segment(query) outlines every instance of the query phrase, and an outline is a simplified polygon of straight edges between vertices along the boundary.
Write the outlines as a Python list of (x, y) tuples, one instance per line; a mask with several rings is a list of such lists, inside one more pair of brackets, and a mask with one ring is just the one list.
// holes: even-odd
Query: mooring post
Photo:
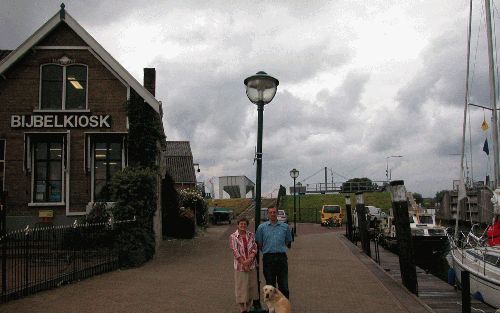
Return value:
[(364, 201), (364, 197), (363, 192), (356, 192), (356, 209), (358, 220), (358, 227), (363, 251), (369, 256), (371, 257), (371, 253), (370, 240), (368, 231), (368, 227), (366, 219), (366, 215)]
[(409, 218), (408, 203), (406, 195), (406, 191), (403, 180), (399, 180), (390, 182), (390, 187), (396, 232), (400, 267), (403, 285), (411, 292), (418, 295), (418, 286), (412, 239)]
[(1, 296), (2, 302), (6, 302), (7, 288), (7, 270), (6, 272), (7, 255), (6, 220), (6, 192), (0, 189), (0, 243), (2, 250), (2, 270), (1, 268), (2, 273), (1, 292), (2, 290)]
[(347, 233), (346, 234), (348, 239), (352, 241), (353, 240), (353, 236), (352, 219), (352, 214), (351, 205), (350, 194), (349, 194), (345, 196), (346, 213), (347, 221), (346, 225), (347, 229)]
[(461, 272), (462, 298), (462, 313), (471, 313), (471, 308), (470, 289), (470, 274), (468, 271), (464, 270)]

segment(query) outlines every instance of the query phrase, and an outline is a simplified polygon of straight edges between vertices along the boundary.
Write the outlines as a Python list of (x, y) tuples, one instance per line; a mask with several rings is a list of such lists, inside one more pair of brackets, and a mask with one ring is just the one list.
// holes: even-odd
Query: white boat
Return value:
[[(483, 301), (496, 308), (500, 308), (500, 245), (489, 246), (485, 237), (477, 237), (471, 232), (466, 236), (464, 236), (462, 241), (457, 241), (451, 239), (452, 247), (450, 251), (451, 258), (451, 262), (450, 266), (454, 269), (457, 281), (461, 283), (461, 273), (465, 270), (470, 273), (470, 289), (471, 293), (475, 298)], [(461, 247), (456, 245), (460, 242)]]
[[(450, 267), (454, 269), (457, 281), (461, 283), (461, 273), (465, 270), (470, 273), (470, 291), (473, 296), (496, 308), (500, 308), (500, 185), (498, 123), (497, 114), (495, 72), (492, 35), (490, 0), (485, 0), (486, 24), (488, 39), (488, 48), (490, 75), (490, 95), (492, 118), (492, 127), (494, 166), (494, 178), (495, 190), (491, 199), (494, 209), (492, 222), (485, 233), (481, 236), (474, 235), (474, 226), (467, 235), (459, 235), (458, 228), (459, 213), (463, 202), (461, 200), (467, 197), (465, 188), (464, 179), (465, 135), (469, 94), (469, 65), (467, 69), (466, 90), (462, 138), (460, 176), (460, 182), (458, 192), (458, 205), (456, 215), (456, 223), (454, 236), (450, 236)], [(468, 50), (470, 53), (470, 40), (471, 20), (469, 20), (469, 43)], [(472, 13), (472, 1), (470, 7)]]
[[(420, 208), (417, 210), (414, 209), (409, 211), (409, 219), (413, 245), (416, 256), (420, 257), (427, 256), (442, 255), (448, 251), (448, 240), (445, 227), (436, 225), (435, 214)], [(381, 234), (382, 244), (390, 248), (395, 248), (397, 245), (396, 229), (394, 223), (394, 218), (392, 214), (387, 218), (387, 222), (381, 225)]]

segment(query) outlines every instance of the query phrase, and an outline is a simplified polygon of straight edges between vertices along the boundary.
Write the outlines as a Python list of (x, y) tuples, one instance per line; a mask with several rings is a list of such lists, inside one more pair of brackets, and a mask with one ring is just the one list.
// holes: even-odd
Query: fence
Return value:
[(0, 237), (1, 255), (1, 296), (0, 303), (72, 282), (117, 269), (119, 265), (119, 260), (117, 240), (119, 233), (128, 230), (136, 220), (114, 222), (89, 224), (77, 224), (62, 226), (42, 226), (9, 232)]

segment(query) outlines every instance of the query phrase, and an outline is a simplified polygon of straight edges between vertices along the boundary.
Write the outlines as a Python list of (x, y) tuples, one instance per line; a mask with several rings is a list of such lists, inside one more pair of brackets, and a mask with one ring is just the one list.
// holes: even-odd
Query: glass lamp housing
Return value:
[(275, 95), (277, 90), (277, 86), (279, 85), (279, 81), (275, 78), (262, 71), (261, 71), (256, 74), (245, 79), (244, 83), (246, 86), (246, 92), (247, 96), (252, 103), (256, 104), (260, 102), (266, 104), (272, 101)]

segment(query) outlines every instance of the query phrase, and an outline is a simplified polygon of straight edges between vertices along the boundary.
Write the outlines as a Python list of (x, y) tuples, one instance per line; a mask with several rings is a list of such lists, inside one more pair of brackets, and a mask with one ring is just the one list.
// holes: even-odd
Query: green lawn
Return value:
[[(320, 223), (320, 211), (322, 206), (328, 204), (340, 205), (345, 216), (345, 194), (309, 194), (307, 195), (296, 196), (297, 220), (299, 222), (309, 222)], [(390, 192), (368, 192), (364, 193), (365, 205), (372, 205), (383, 209), (387, 214), (391, 205)], [(294, 203), (293, 196), (289, 195), (283, 197), (280, 207), (286, 211), (289, 217), (289, 221), (293, 223), (293, 211)], [(356, 204), (354, 194), (350, 194), (351, 198), (351, 202), (353, 206)], [(299, 197), (300, 199), (300, 207), (299, 204)]]

